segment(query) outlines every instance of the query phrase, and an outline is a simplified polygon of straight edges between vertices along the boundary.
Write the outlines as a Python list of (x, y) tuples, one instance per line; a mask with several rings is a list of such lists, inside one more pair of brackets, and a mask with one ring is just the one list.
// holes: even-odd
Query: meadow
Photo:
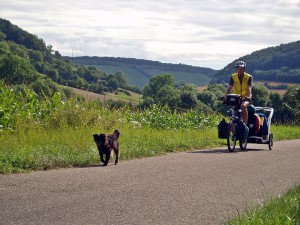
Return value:
[[(74, 98), (63, 101), (59, 93), (53, 93), (52, 97), (38, 96), (31, 90), (24, 88), (13, 89), (1, 84), (0, 89), (2, 97), (0, 101), (0, 174), (6, 174), (38, 170), (45, 170), (55, 168), (85, 166), (99, 164), (98, 152), (92, 136), (96, 133), (111, 133), (115, 129), (121, 130), (120, 142), (121, 150), (120, 160), (127, 160), (137, 158), (161, 155), (170, 152), (183, 151), (197, 149), (206, 149), (219, 146), (225, 146), (226, 142), (222, 139), (217, 139), (217, 125), (223, 116), (216, 114), (207, 115), (201, 112), (189, 111), (184, 113), (173, 111), (166, 107), (154, 105), (147, 110), (132, 110), (126, 106), (119, 108), (112, 108), (108, 107), (100, 101), (85, 101)], [(300, 138), (300, 129), (296, 126), (279, 126), (271, 126), (275, 141), (296, 138)]]
[[(93, 133), (111, 133), (115, 129), (121, 129), (120, 143), (121, 153), (120, 161), (138, 158), (159, 156), (167, 153), (199, 149), (207, 149), (221, 146), (226, 149), (226, 140), (217, 138), (217, 124), (223, 117), (217, 114), (209, 115), (199, 112), (191, 111), (184, 113), (170, 110), (166, 107), (155, 105), (146, 111), (132, 110), (128, 107), (116, 108), (109, 108), (100, 101), (82, 101), (75, 98), (63, 101), (59, 93), (53, 93), (52, 98), (38, 96), (30, 90), (25, 88), (13, 89), (7, 87), (0, 83), (0, 91), (1, 95), (0, 104), (0, 174), (7, 174), (70, 167), (79, 167), (99, 165), (98, 151), (92, 137)], [(281, 197), (272, 199), (264, 205), (257, 208), (248, 209), (241, 215), (228, 221), (228, 224), (299, 224), (299, 186)], [(300, 128), (296, 126), (273, 125), (271, 129), (274, 135), (275, 145), (276, 141), (300, 138)], [(272, 214), (272, 219), (268, 216)]]

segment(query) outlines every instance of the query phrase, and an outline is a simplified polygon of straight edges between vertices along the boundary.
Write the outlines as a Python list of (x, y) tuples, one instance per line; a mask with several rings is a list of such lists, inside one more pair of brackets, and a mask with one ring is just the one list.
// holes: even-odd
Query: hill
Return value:
[[(234, 62), (229, 63), (224, 69), (217, 71), (212, 69), (181, 64), (173, 64), (141, 59), (127, 58), (99, 57), (91, 57), (87, 56), (79, 57), (64, 57), (57, 51), (52, 50), (52, 46), (47, 44), (40, 38), (23, 30), (17, 26), (10, 23), (10, 21), (0, 18), (0, 79), (5, 81), (8, 84), (23, 84), (32, 85), (33, 90), (37, 91), (41, 90), (45, 93), (52, 93), (46, 86), (55, 91), (55, 84), (68, 86), (97, 93), (111, 92), (112, 93), (119, 88), (139, 93), (152, 76), (163, 73), (167, 73), (172, 75), (175, 81), (179, 82), (181, 81), (194, 84), (200, 86), (216, 83), (227, 83), (229, 75), (234, 72)], [(247, 72), (251, 73), (254, 77), (255, 82), (260, 81), (265, 82), (274, 81), (284, 83), (300, 83), (300, 41), (294, 42), (264, 49), (254, 52), (238, 59), (248, 62)]]
[(272, 81), (286, 83), (300, 83), (300, 41), (295, 41), (297, 42), (293, 42), (274, 47), (271, 47), (254, 52), (248, 55), (244, 56), (229, 64), (224, 68), (216, 73), (214, 78), (212, 79), (210, 83), (227, 83), (229, 79), (230, 74), (234, 73), (235, 71), (234, 67), (237, 60), (244, 60), (247, 64), (247, 72), (253, 75), (255, 81)]
[(128, 85), (124, 76), (119, 73), (111, 75), (101, 71), (95, 67), (86, 67), (74, 64), (63, 58), (59, 52), (52, 50), (52, 45), (46, 45), (46, 43), (35, 35), (31, 34), (6, 20), (0, 18), (0, 79), (10, 85), (20, 85), (25, 84), (37, 92), (42, 92), (49, 94), (57, 89), (57, 84), (63, 85), (86, 90), (98, 93), (113, 92), (119, 88), (130, 90), (136, 92), (141, 92), (138, 88)]
[(197, 67), (188, 65), (180, 64), (160, 63), (162, 62), (148, 60), (131, 58), (109, 57), (95, 57), (83, 56), (81, 57), (63, 57), (66, 59), (76, 64), (90, 66), (97, 66), (100, 70), (109, 74), (114, 74), (118, 72), (122, 72), (127, 79), (129, 84), (143, 88), (145, 84), (147, 84), (152, 76), (163, 73), (167, 73), (173, 76), (175, 81), (179, 82), (181, 81), (195, 84), (199, 86), (208, 84), (213, 77), (216, 72), (217, 71), (209, 68)]

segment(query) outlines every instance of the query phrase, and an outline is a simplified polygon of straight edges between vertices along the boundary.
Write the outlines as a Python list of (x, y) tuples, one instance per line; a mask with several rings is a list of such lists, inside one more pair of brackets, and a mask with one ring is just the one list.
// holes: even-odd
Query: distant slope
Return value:
[(10, 21), (0, 18), (0, 81), (3, 80), (8, 84), (12, 85), (21, 84), (32, 85), (36, 92), (41, 90), (45, 93), (52, 92), (54, 88), (56, 88), (57, 84), (63, 85), (90, 91), (97, 93), (112, 92), (120, 88), (135, 92), (140, 93), (139, 89), (128, 84), (122, 75), (110, 76), (96, 68), (90, 68), (77, 65), (63, 59), (63, 58), (59, 52), (52, 49), (52, 45), (47, 45), (43, 40), (13, 24)]
[[(266, 48), (252, 53), (248, 55), (242, 57), (236, 60), (244, 60), (247, 64), (247, 72), (253, 75), (255, 81), (270, 81), (296, 83), (300, 83), (300, 41), (290, 43), (286, 44), (282, 44), (279, 46)], [(214, 77), (211, 81), (211, 83), (217, 83), (228, 82), (230, 75), (235, 72), (235, 61), (229, 64), (223, 69), (217, 72)]]
[(137, 86), (143, 88), (145, 84), (147, 84), (152, 76), (163, 73), (168, 73), (173, 76), (175, 81), (183, 81), (194, 84), (200, 86), (208, 84), (213, 77), (216, 72), (217, 71), (212, 69), (181, 64), (176, 64), (162, 63), (157, 61), (143, 60), (144, 59), (127, 58), (101, 57), (93, 57), (85, 56), (81, 57), (64, 57), (73, 63), (77, 64), (89, 66), (97, 66), (102, 71), (112, 75), (118, 72), (123, 72), (127, 79), (129, 84)]

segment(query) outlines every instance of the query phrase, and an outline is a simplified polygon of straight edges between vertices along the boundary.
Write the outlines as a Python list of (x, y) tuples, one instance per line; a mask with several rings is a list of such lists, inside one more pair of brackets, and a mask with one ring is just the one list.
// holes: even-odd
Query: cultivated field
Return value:
[(103, 94), (99, 94), (76, 88), (67, 87), (71, 89), (77, 94), (84, 97), (86, 100), (93, 101), (97, 100), (105, 102), (106, 101), (112, 100), (115, 101), (122, 101), (129, 102), (133, 104), (137, 104), (141, 102), (139, 101), (142, 101), (142, 95), (133, 92), (127, 91), (125, 91), (129, 93), (129, 95), (125, 93), (122, 89), (114, 93), (109, 93), (107, 92)]

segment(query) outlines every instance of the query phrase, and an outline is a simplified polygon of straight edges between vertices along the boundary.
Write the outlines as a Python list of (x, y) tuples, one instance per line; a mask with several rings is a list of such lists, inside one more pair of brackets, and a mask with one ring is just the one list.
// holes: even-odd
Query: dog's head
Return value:
[(99, 134), (95, 134), (93, 135), (94, 139), (94, 140), (98, 148), (101, 147), (106, 146), (108, 143), (108, 138), (106, 134), (102, 134), (98, 135)]
[(118, 130), (119, 129), (115, 130), (113, 134), (115, 135), (117, 139), (118, 139), (120, 135), (120, 131)]

